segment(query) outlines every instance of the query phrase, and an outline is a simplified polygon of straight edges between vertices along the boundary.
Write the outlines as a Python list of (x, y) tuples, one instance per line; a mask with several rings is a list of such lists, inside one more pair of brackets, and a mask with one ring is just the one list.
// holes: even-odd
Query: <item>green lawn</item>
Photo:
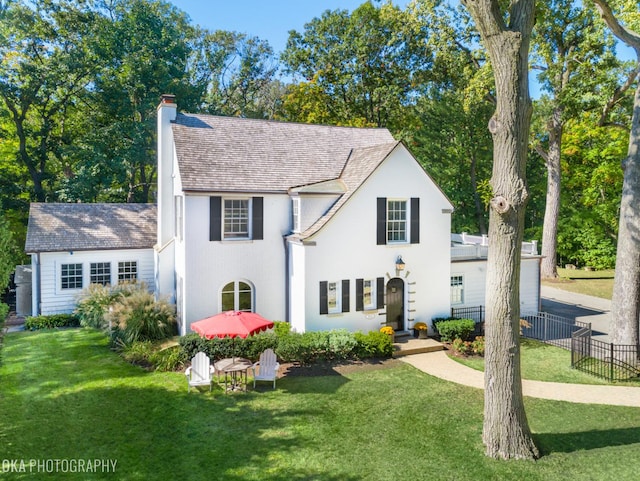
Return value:
[(278, 380), (278, 388), (226, 395), (219, 390), (187, 393), (185, 377), (179, 373), (152, 373), (127, 364), (107, 347), (106, 339), (97, 332), (76, 329), (7, 335), (0, 368), (0, 443), (4, 460), (89, 459), (117, 460), (116, 473), (92, 474), (3, 474), (3, 479), (239, 480), (329, 480), (333, 481), (436, 480), (533, 480), (600, 479), (636, 480), (640, 471), (640, 409), (525, 399), (529, 422), (544, 456), (538, 462), (490, 460), (484, 456), (481, 441), (483, 392), (433, 378), (407, 365), (389, 369), (321, 377), (291, 377)]
[[(523, 379), (553, 382), (584, 384), (612, 384), (607, 381), (575, 369), (571, 368), (571, 355), (570, 351), (531, 339), (521, 338), (521, 370)], [(484, 370), (484, 358), (465, 358), (453, 357), (453, 359), (469, 367), (479, 370)], [(640, 380), (614, 384), (620, 385), (639, 386)]]
[(559, 279), (553, 281), (543, 280), (542, 284), (547, 286), (561, 289), (569, 291), (608, 299), (612, 298), (614, 275), (614, 270), (588, 271), (583, 270), (558, 268)]

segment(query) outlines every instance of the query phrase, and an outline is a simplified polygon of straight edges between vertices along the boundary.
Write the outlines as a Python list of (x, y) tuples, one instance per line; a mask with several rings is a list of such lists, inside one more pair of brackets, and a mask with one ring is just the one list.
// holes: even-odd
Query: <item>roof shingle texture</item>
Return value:
[(293, 235), (289, 238), (295, 238), (303, 240), (310, 237), (321, 229), (347, 201), (367, 179), (373, 172), (389, 155), (401, 142), (392, 142), (375, 146), (363, 148), (355, 149), (349, 159), (340, 177), (345, 184), (347, 190), (327, 212), (312, 225), (302, 233)]
[(394, 142), (391, 133), (386, 129), (339, 127), (202, 115), (178, 114), (173, 127), (174, 139), (182, 183), (184, 191), (261, 192), (284, 192), (291, 188), (339, 178), (352, 149), (367, 147)]
[(70, 203), (32, 203), (30, 207), (29, 220), (25, 248), (26, 252), (50, 252), (80, 250), (115, 249), (131, 249), (152, 248), (156, 241), (157, 210), (155, 204), (128, 204), (98, 203), (92, 204)]

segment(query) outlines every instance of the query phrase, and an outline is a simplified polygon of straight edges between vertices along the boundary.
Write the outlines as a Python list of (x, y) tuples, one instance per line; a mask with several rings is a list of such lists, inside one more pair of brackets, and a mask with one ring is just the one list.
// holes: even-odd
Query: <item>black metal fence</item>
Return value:
[(624, 381), (640, 377), (640, 353), (637, 345), (619, 345), (598, 340), (592, 338), (592, 333), (590, 327), (581, 329), (573, 333), (571, 343), (571, 364), (573, 368), (610, 381)]
[(475, 306), (473, 307), (451, 308), (451, 316), (456, 318), (463, 319), (472, 319), (477, 323), (475, 324), (480, 324), (484, 322), (484, 306)]
[[(543, 312), (532, 313), (521, 317), (521, 335), (524, 337), (535, 339), (570, 350), (572, 333), (583, 327), (591, 326), (589, 324)], [(451, 309), (452, 317), (473, 319), (476, 323), (476, 330), (475, 335), (483, 335), (485, 310), (483, 306), (474, 306), (476, 307), (454, 308)]]
[[(573, 368), (610, 381), (624, 381), (640, 377), (640, 346), (628, 345), (618, 345), (597, 340), (592, 338), (591, 324), (582, 322), (543, 312), (521, 316), (521, 333), (523, 337), (539, 340), (571, 351), (571, 364)], [(476, 335), (483, 328), (485, 312), (483, 306), (463, 308), (451, 308), (452, 317), (474, 319), (476, 323)]]

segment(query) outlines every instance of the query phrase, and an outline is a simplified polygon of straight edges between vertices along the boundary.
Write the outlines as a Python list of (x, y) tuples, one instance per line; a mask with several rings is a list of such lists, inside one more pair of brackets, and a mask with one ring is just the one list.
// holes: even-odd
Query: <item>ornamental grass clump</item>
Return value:
[(114, 304), (136, 292), (143, 291), (148, 291), (146, 284), (142, 282), (124, 282), (113, 286), (98, 284), (91, 284), (86, 288), (82, 290), (77, 299), (76, 308), (74, 312), (79, 319), (82, 326), (95, 328), (108, 331), (110, 327), (107, 318), (107, 314), (109, 310)]
[(106, 317), (112, 327), (112, 339), (116, 342), (128, 344), (138, 341), (150, 340), (151, 341), (164, 339), (177, 334), (177, 326), (174, 307), (164, 300), (156, 301), (153, 295), (147, 291), (138, 290), (120, 299), (110, 307)]

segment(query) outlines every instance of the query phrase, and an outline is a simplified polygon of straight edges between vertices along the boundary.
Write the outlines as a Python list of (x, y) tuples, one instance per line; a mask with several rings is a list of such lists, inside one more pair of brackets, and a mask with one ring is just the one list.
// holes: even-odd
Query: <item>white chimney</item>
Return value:
[(157, 207), (158, 211), (157, 228), (157, 241), (158, 247), (162, 247), (174, 237), (173, 227), (174, 207), (173, 193), (174, 156), (173, 135), (171, 124), (177, 117), (177, 108), (174, 95), (164, 94), (161, 98), (161, 102), (157, 110), (157, 182)]
[(168, 298), (170, 302), (175, 302), (176, 298), (175, 267), (174, 214), (174, 168), (177, 164), (174, 158), (174, 146), (173, 133), (171, 124), (177, 119), (177, 108), (174, 95), (162, 95), (160, 104), (157, 110), (157, 229), (157, 242), (155, 248), (155, 296)]

